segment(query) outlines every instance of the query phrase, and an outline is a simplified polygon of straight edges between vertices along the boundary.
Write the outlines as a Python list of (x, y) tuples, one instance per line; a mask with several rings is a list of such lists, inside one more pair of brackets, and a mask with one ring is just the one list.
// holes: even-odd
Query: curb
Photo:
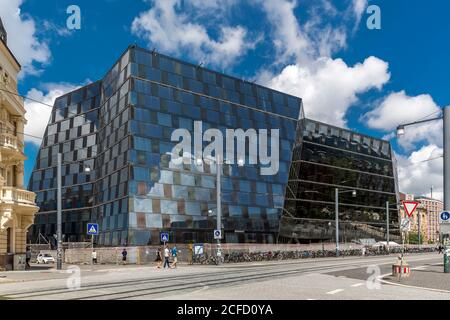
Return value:
[[(409, 285), (398, 283), (393, 282), (385, 280), (384, 278), (390, 275), (392, 275), (392, 273), (387, 273), (379, 276), (378, 279), (381, 283), (402, 287), (416, 289), (430, 291), (442, 293), (450, 293), (450, 290), (437, 289), (433, 288), (422, 287)], [(411, 268), (411, 270), (416, 270), (424, 266), (418, 266), (420, 267)], [(440, 263), (436, 264), (432, 264), (435, 265), (439, 265)]]

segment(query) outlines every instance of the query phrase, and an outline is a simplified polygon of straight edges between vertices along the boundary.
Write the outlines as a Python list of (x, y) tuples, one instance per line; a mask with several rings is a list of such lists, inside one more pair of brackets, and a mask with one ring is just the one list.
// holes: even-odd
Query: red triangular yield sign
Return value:
[(403, 206), (409, 218), (412, 214), (419, 204), (419, 202), (415, 201), (402, 201)]

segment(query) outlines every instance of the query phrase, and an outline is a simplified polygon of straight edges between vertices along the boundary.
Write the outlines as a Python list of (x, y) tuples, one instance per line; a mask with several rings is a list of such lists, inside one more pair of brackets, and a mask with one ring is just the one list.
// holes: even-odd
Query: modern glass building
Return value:
[[(216, 221), (216, 166), (208, 163), (175, 164), (169, 155), (177, 141), (170, 141), (174, 129), (183, 128), (195, 134), (194, 121), (202, 121), (202, 132), (210, 128), (217, 128), (225, 135), (225, 129), (279, 129), (279, 171), (274, 175), (260, 175), (260, 164), (250, 164), (249, 158), (239, 165), (224, 163), (222, 167), (222, 223), (225, 242), (271, 243), (296, 239), (317, 241), (328, 239), (328, 235), (310, 237), (299, 231), (308, 228), (311, 221), (322, 220), (326, 226), (332, 214), (323, 214), (331, 200), (308, 191), (327, 193), (332, 186), (357, 187), (362, 196), (352, 202), (342, 195), (342, 218), (360, 222), (359, 236), (366, 235), (381, 236), (379, 229), (383, 219), (382, 201), (396, 198), (394, 171), (389, 143), (360, 135), (360, 141), (354, 146), (357, 134), (324, 125), (330, 133), (323, 133), (323, 125), (304, 119), (301, 99), (131, 45), (103, 79), (58, 98), (55, 103), (28, 187), (36, 193), (39, 210), (29, 240), (36, 243), (40, 236), (50, 240), (56, 232), (56, 154), (63, 153), (63, 233), (66, 241), (85, 241), (87, 222), (99, 222), (101, 232), (96, 243), (107, 246), (160, 244), (160, 231), (170, 232), (170, 242), (212, 242)], [(328, 151), (334, 162), (319, 164), (320, 156)], [(333, 139), (336, 129), (338, 133), (335, 145), (328, 146), (325, 137)], [(333, 180), (337, 171), (342, 180)], [(367, 204), (367, 195), (376, 197)], [(90, 173), (83, 171), (87, 165), (92, 169)], [(286, 221), (287, 212), (295, 218)], [(250, 149), (251, 142), (247, 139), (246, 148)], [(398, 223), (392, 213), (392, 224)], [(301, 189), (309, 195), (303, 197)], [(370, 143), (365, 151), (367, 139)]]
[[(341, 242), (350, 242), (354, 240), (365, 239), (385, 240), (387, 231), (386, 202), (390, 203), (389, 221), (390, 241), (401, 241), (399, 229), (399, 212), (396, 204), (399, 202), (395, 160), (389, 142), (377, 139), (308, 119), (301, 119), (298, 123), (297, 137), (294, 149), (288, 185), (286, 191), (284, 210), (280, 223), (279, 242), (310, 242), (335, 241), (335, 189), (339, 189), (339, 233)], [(356, 191), (356, 196), (352, 191)]]

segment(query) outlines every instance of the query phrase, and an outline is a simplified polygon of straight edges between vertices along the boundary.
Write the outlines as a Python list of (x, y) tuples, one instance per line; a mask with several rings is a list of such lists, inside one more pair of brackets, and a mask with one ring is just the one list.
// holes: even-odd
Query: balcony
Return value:
[(20, 205), (31, 206), (35, 207), (35, 198), (36, 196), (34, 192), (26, 191), (28, 190), (18, 189), (14, 187), (0, 187), (0, 201), (1, 203), (17, 205), (22, 206)]
[(8, 162), (8, 160), (18, 160), (22, 161), (26, 159), (25, 155), (23, 154), (23, 150), (24, 146), (22, 141), (16, 136), (10, 133), (0, 132), (0, 147), (2, 155), (2, 161)]

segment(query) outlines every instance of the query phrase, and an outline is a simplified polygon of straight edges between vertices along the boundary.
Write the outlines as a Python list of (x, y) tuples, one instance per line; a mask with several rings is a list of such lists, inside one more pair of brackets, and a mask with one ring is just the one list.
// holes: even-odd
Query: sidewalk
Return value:
[[(99, 264), (91, 265), (85, 264), (77, 265), (63, 264), (63, 270), (57, 270), (55, 265), (44, 265), (32, 264), (32, 269), (23, 271), (10, 271), (0, 272), (0, 284), (5, 283), (21, 282), (30, 281), (52, 279), (66, 279), (72, 272), (69, 268), (78, 267), (82, 276), (96, 276), (110, 272), (131, 272), (135, 271), (155, 268), (154, 264), (142, 265), (131, 264), (127, 265)], [(178, 267), (184, 268), (186, 265), (179, 265)]]
[(411, 273), (409, 277), (403, 277), (399, 280), (397, 276), (388, 275), (382, 279), (390, 284), (405, 286), (425, 288), (427, 289), (443, 291), (450, 292), (450, 273), (444, 273), (443, 268), (443, 262), (438, 264), (432, 264), (417, 268), (412, 268)]

